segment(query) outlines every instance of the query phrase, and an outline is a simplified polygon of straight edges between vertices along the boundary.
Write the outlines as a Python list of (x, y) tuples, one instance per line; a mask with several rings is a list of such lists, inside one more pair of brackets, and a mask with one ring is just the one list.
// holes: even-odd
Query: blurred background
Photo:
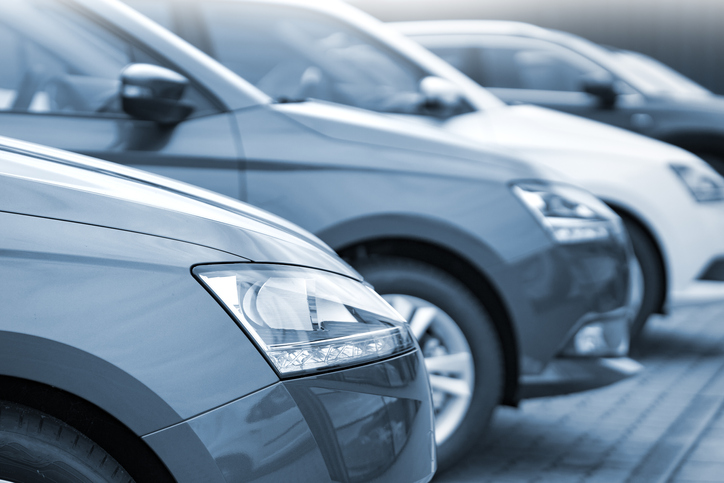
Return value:
[(717, 0), (552, 0), (544, 1), (534, 0), (348, 0), (349, 3), (384, 21), (451, 19), (480, 19), (511, 20), (532, 23), (543, 27), (567, 31), (604, 45), (641, 52), (656, 58), (717, 94), (724, 94), (724, 71), (721, 67), (724, 56), (724, 31), (721, 27), (721, 20), (724, 16), (724, 2)]

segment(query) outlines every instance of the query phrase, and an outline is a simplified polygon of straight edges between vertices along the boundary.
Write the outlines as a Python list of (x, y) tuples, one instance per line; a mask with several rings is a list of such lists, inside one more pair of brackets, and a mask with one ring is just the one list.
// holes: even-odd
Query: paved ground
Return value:
[(502, 408), (496, 413), (490, 432), (480, 439), (468, 457), (452, 470), (435, 478), (434, 483), (453, 482), (642, 482), (724, 482), (724, 304), (693, 309), (680, 309), (670, 316), (652, 318), (647, 329), (646, 347), (638, 358), (646, 367), (646, 371), (636, 378), (606, 388), (575, 395), (526, 401), (518, 409)]

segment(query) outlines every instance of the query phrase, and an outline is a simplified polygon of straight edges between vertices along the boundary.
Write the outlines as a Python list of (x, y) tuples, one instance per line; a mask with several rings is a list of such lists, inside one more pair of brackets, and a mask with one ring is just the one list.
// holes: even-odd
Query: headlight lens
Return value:
[(675, 164), (669, 165), (687, 187), (698, 202), (705, 202), (720, 201), (724, 200), (724, 180), (715, 173), (708, 173), (702, 170), (690, 166)]
[(336, 274), (293, 266), (252, 264), (197, 266), (193, 271), (196, 277), (215, 295), (259, 346), (282, 376), (296, 375), (358, 364), (391, 356), (415, 348), (415, 342), (403, 318), (375, 292), (364, 284)]
[(514, 193), (533, 213), (536, 217), (551, 234), (558, 243), (578, 243), (608, 238), (615, 231), (620, 231), (619, 224), (614, 221), (618, 218), (608, 207), (596, 198), (583, 190), (571, 186), (529, 182), (516, 184), (511, 187)]

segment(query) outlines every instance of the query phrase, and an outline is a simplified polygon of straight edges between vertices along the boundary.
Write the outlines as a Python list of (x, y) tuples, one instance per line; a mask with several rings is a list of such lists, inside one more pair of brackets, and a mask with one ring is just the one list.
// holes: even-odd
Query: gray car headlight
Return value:
[(716, 173), (708, 173), (701, 169), (689, 166), (677, 164), (670, 164), (671, 169), (677, 174), (679, 179), (683, 182), (695, 198), (697, 202), (705, 202), (720, 201), (724, 200), (724, 179)]
[(555, 241), (567, 244), (585, 242), (608, 238), (615, 232), (620, 232), (620, 222), (614, 212), (602, 202), (586, 191), (572, 186), (539, 182), (523, 182), (512, 185), (512, 191), (534, 215), (551, 234)]
[(292, 266), (264, 264), (241, 263), (243, 264), (198, 266), (193, 269), (194, 276), (221, 302), (264, 353), (282, 377), (343, 367), (386, 358), (415, 348), (415, 342), (404, 319), (372, 289), (360, 282), (328, 272)]

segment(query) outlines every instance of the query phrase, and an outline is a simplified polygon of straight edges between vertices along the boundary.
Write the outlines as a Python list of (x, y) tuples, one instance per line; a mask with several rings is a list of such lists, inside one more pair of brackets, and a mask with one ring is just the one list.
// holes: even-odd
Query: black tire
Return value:
[(0, 401), (0, 480), (22, 483), (48, 482), (59, 483), (97, 482), (130, 483), (134, 481), (124, 469), (105, 451), (84, 435), (62, 421), (34, 409), (14, 403)]
[(646, 231), (637, 223), (624, 216), (623, 221), (632, 242), (634, 253), (639, 263), (642, 272), (643, 282), (643, 290), (640, 308), (631, 326), (631, 347), (634, 352), (642, 346), (642, 336), (645, 325), (650, 315), (659, 310), (663, 300), (665, 288), (665, 274), (654, 243)]
[[(428, 264), (410, 259), (385, 257), (361, 259), (355, 262), (356, 267), (369, 283), (382, 295), (396, 294), (410, 296), (431, 304), (442, 310), (462, 332), (470, 348), (474, 370), (472, 397), (466, 412), (457, 426), (445, 440), (438, 443), (438, 470), (442, 472), (450, 467), (467, 453), (484, 432), (489, 422), (494, 409), (501, 401), (504, 377), (504, 362), (499, 338), (489, 315), (480, 302), (464, 284), (446, 272)], [(424, 351), (424, 336), (420, 341)]]

